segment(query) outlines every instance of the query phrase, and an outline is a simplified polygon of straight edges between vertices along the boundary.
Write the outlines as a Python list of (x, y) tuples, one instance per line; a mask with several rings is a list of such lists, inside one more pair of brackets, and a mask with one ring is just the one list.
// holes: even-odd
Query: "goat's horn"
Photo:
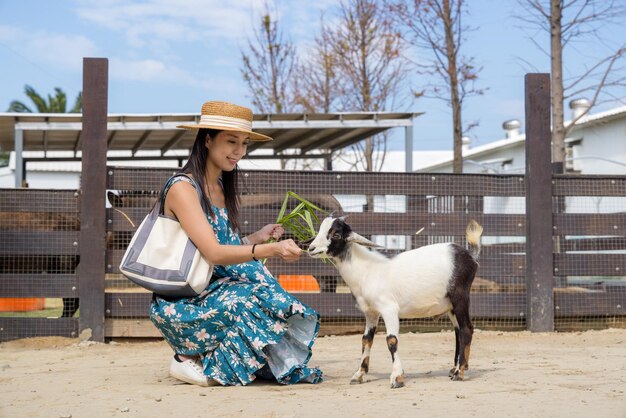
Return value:
[(351, 232), (347, 239), (348, 242), (356, 243), (367, 247), (377, 248), (381, 248), (383, 246), (378, 245), (366, 238), (354, 232)]

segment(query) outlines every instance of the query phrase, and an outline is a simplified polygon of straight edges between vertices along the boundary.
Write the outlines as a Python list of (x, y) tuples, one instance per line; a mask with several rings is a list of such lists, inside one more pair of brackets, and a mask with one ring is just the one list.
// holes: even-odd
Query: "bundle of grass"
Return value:
[[(326, 215), (327, 212), (292, 191), (288, 191), (283, 201), (276, 223), (281, 224), (287, 233), (293, 235), (294, 239), (301, 247), (305, 247), (315, 236), (320, 222), (316, 211)], [(320, 287), (316, 279), (311, 275), (286, 275), (278, 275), (279, 283), (287, 290), (291, 292), (302, 293), (316, 293), (320, 291)], [(287, 212), (288, 208), (294, 199), (297, 203), (293, 210)], [(303, 252), (308, 250), (303, 248)]]
[[(316, 212), (320, 212), (325, 215), (327, 212), (292, 191), (288, 191), (284, 199), (275, 223), (281, 224), (285, 230), (293, 236), (295, 241), (300, 245), (302, 245), (316, 236), (316, 232), (320, 222)], [(294, 200), (299, 203), (287, 214), (287, 209), (289, 206), (290, 200)]]

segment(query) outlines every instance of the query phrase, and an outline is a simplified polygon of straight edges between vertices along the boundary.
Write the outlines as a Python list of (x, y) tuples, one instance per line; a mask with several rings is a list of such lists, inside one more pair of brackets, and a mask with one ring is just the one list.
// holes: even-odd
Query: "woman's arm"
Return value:
[[(194, 243), (206, 260), (215, 265), (223, 265), (236, 264), (253, 260), (252, 245), (223, 245), (219, 243), (211, 226), (201, 206), (196, 190), (189, 182), (179, 181), (170, 187), (165, 200), (165, 207), (166, 213), (171, 212), (179, 221), (183, 229)], [(259, 259), (278, 256), (287, 261), (296, 261), (301, 254), (301, 250), (291, 239), (278, 242), (263, 244), (257, 242), (254, 248), (254, 258)]]

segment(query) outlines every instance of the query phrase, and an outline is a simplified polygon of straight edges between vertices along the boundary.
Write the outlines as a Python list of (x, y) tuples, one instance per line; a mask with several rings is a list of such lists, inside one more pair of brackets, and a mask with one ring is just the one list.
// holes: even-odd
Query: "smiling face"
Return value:
[(207, 136), (205, 144), (208, 150), (208, 156), (209, 164), (220, 170), (227, 171), (232, 171), (240, 160), (246, 153), (249, 142), (249, 134), (241, 132), (231, 131), (220, 131), (215, 137), (211, 138)]

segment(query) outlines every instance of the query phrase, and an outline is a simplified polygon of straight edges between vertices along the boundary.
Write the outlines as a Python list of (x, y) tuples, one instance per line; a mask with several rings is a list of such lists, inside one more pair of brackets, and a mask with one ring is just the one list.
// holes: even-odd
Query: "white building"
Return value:
[[(566, 139), (566, 172), (584, 174), (626, 175), (626, 105), (599, 113), (586, 115), (578, 120)], [(523, 174), (525, 169), (525, 135), (519, 132), (520, 125), (517, 120), (504, 122), (505, 138), (474, 148), (464, 147), (463, 156), (464, 160), (463, 173), (486, 173)], [(414, 170), (420, 172), (452, 172), (452, 156), (434, 162), (430, 165)], [(569, 105), (573, 108), (572, 121), (576, 116), (574, 112), (580, 111), (581, 100), (575, 100)], [(567, 121), (566, 125), (572, 122)]]

